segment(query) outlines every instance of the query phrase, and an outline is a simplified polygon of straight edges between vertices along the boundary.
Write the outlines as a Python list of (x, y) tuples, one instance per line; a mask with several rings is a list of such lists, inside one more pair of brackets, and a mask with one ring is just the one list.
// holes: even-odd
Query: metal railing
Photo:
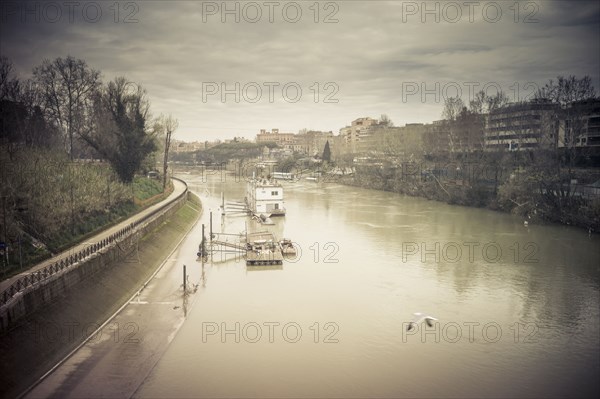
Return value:
[(137, 231), (139, 227), (158, 215), (167, 211), (179, 200), (187, 194), (188, 190), (187, 183), (181, 179), (173, 178), (182, 182), (185, 186), (185, 190), (175, 198), (161, 207), (154, 210), (148, 214), (98, 242), (91, 245), (79, 251), (45, 267), (22, 277), (17, 280), (0, 294), (0, 307), (9, 302), (16, 294), (27, 288), (39, 283), (85, 259), (107, 247), (122, 240)]

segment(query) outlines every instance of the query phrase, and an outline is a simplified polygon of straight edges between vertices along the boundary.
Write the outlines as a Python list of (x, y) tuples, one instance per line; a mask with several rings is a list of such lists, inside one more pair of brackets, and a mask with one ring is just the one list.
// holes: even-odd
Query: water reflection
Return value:
[[(183, 327), (138, 395), (145, 397), (417, 397), (510, 396), (517, 397), (593, 396), (598, 393), (599, 353), (599, 292), (600, 238), (578, 230), (559, 226), (524, 225), (518, 218), (485, 210), (459, 207), (393, 194), (331, 184), (285, 183), (287, 217), (274, 219), (275, 226), (260, 226), (245, 218), (225, 218), (220, 232), (238, 232), (270, 229), (279, 238), (290, 238), (300, 247), (298, 257), (277, 269), (248, 268), (240, 257), (205, 265), (211, 282), (200, 290)], [(218, 208), (222, 190), (231, 201), (243, 198), (244, 185), (231, 180), (210, 179), (197, 183), (197, 190), (207, 190), (211, 196), (202, 198), (205, 210)], [(431, 313), (441, 320), (433, 330), (421, 328), (414, 334), (407, 335), (403, 326), (415, 312)], [(217, 325), (218, 331), (207, 336), (207, 328)], [(261, 329), (261, 338), (255, 342), (257, 324)], [(301, 331), (301, 338), (293, 342), (294, 332)]]

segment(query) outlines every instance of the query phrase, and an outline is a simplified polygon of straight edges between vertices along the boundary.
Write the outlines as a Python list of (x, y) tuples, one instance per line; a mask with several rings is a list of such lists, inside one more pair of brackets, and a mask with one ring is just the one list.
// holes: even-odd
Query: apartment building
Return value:
[(568, 148), (577, 147), (600, 147), (600, 98), (594, 100), (582, 101), (571, 104), (564, 108), (559, 120), (558, 139), (558, 148), (566, 147)]
[(261, 129), (259, 134), (257, 134), (256, 139), (256, 143), (261, 144), (265, 144), (269, 142), (272, 142), (276, 144), (281, 148), (288, 149), (294, 151), (299, 147), (296, 141), (295, 134), (291, 133), (280, 133), (278, 129), (275, 128), (268, 132), (264, 129)]
[(536, 100), (528, 102), (508, 104), (493, 111), (488, 114), (484, 136), (485, 150), (508, 150), (512, 151), (529, 150), (539, 148), (551, 148), (556, 147), (558, 140), (558, 116), (560, 112), (560, 105), (544, 100)]
[(348, 147), (351, 152), (361, 152), (367, 150), (370, 145), (373, 134), (373, 127), (378, 125), (378, 120), (367, 117), (362, 117), (351, 122), (351, 125), (340, 129), (340, 134), (344, 139)]

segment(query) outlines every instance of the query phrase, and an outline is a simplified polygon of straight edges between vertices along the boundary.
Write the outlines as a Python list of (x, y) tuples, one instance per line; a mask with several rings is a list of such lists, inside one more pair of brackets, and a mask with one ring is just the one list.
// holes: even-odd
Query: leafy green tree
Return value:
[(323, 161), (329, 163), (331, 162), (331, 152), (330, 148), (329, 141), (327, 140), (325, 145), (322, 157)]
[(294, 168), (295, 168), (297, 164), (297, 160), (292, 156), (286, 158), (278, 163), (277, 167), (277, 171), (287, 173), (291, 173)]
[(125, 183), (130, 183), (146, 157), (157, 149), (155, 137), (157, 133), (146, 127), (149, 119), (149, 104), (145, 90), (139, 85), (128, 81), (123, 77), (119, 77), (109, 83), (97, 96), (95, 102), (95, 118), (94, 125), (90, 132), (82, 135), (83, 139), (100, 154), (109, 161), (120, 180)]

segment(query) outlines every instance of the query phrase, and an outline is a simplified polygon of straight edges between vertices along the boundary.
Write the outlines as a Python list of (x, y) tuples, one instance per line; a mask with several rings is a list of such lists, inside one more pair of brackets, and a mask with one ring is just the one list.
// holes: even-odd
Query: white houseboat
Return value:
[(285, 211), (283, 197), (283, 187), (278, 183), (271, 180), (256, 178), (248, 181), (245, 201), (250, 211), (255, 214), (264, 214), (269, 217), (274, 216), (281, 216), (285, 215)]

